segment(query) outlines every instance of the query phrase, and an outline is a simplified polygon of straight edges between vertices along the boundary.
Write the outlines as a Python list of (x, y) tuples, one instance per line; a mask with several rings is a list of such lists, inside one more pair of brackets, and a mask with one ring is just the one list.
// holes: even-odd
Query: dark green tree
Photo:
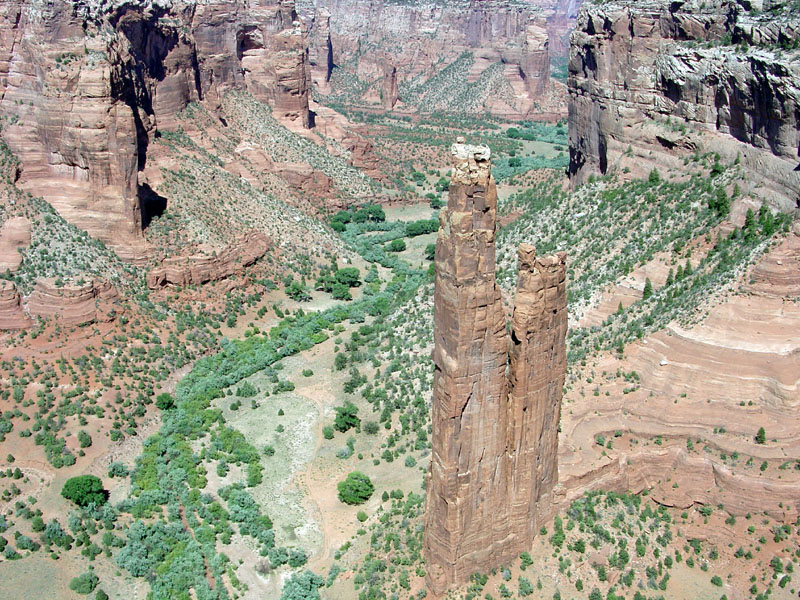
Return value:
[(646, 278), (645, 287), (644, 285), (643, 294), (643, 299), (646, 300), (650, 298), (652, 296), (653, 292), (653, 288), (651, 280), (648, 278)]
[(61, 495), (79, 506), (84, 507), (90, 504), (100, 505), (105, 504), (108, 498), (108, 493), (103, 487), (102, 482), (98, 477), (91, 475), (83, 475), (69, 478), (62, 487)]
[(339, 406), (334, 408), (336, 412), (336, 416), (334, 421), (334, 425), (337, 430), (341, 432), (345, 432), (352, 428), (360, 428), (360, 419), (357, 415), (358, 411), (358, 407), (348, 400), (343, 406)]
[(159, 409), (163, 410), (167, 410), (172, 408), (175, 406), (175, 402), (174, 398), (171, 394), (167, 393), (163, 393), (156, 397), (156, 405)]
[(765, 444), (766, 442), (766, 435), (764, 427), (760, 427), (756, 435), (755, 440), (757, 444)]
[(389, 244), (388, 249), (391, 252), (401, 252), (407, 249), (406, 242), (402, 239), (395, 239)]
[(345, 504), (354, 505), (362, 504), (370, 498), (374, 491), (374, 486), (368, 476), (358, 471), (354, 471), (349, 474), (345, 480), (338, 483), (337, 486), (339, 500)]
[(430, 261), (434, 260), (435, 256), (436, 245), (435, 243), (431, 243), (426, 246), (425, 251), (425, 258)]

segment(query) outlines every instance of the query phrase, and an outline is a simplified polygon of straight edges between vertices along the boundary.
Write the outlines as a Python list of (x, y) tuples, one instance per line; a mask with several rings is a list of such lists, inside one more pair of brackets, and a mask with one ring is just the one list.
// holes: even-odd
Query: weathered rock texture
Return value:
[[(384, 0), (306, 0), (298, 3), (299, 11), (308, 24), (313, 80), (319, 92), (326, 95), (331, 93), (340, 101), (370, 104), (392, 110), (400, 99), (397, 109), (429, 111), (447, 109), (521, 117), (553, 108), (560, 100), (551, 98), (549, 39), (548, 32), (551, 25), (562, 41), (571, 22), (569, 18), (555, 18), (558, 11), (568, 12), (574, 3), (568, 0), (545, 0), (521, 3), (508, 0), (399, 2)], [(350, 72), (343, 83), (330, 80), (334, 66)], [(347, 86), (354, 76), (361, 82), (359, 89)], [(445, 66), (459, 64), (445, 75)], [(395, 95), (393, 81), (395, 77), (400, 91)]]
[(26, 310), (31, 316), (46, 319), (56, 319), (66, 325), (80, 325), (97, 321), (108, 321), (113, 319), (117, 311), (116, 302), (119, 295), (115, 288), (110, 283), (103, 281), (78, 282), (59, 286), (54, 278), (42, 278), (37, 281), (31, 294), (23, 303)]
[(605, 173), (619, 165), (641, 170), (645, 166), (681, 166), (683, 157), (696, 152), (718, 152), (728, 164), (739, 158), (752, 186), (775, 207), (786, 210), (796, 207), (800, 193), (800, 63), (798, 50), (780, 50), (780, 46), (793, 46), (800, 37), (800, 14), (755, 14), (744, 9), (748, 2), (649, 0), (645, 2), (626, 0), (617, 3), (584, 3), (572, 41), (569, 68), (570, 172), (574, 182), (583, 182), (591, 173)]
[(21, 303), (21, 297), (14, 283), (7, 280), (0, 280), (0, 330), (14, 330), (25, 329), (31, 326), (32, 322), (24, 312)]
[(208, 254), (180, 257), (172, 257), (164, 260), (159, 267), (151, 270), (146, 277), (148, 288), (155, 289), (169, 284), (178, 286), (195, 285), (226, 278), (241, 271), (245, 267), (251, 265), (265, 254), (272, 244), (268, 236), (252, 230), (217, 254)]
[(0, 5), (0, 113), (12, 119), (2, 133), (23, 164), (22, 183), (32, 194), (43, 196), (66, 219), (112, 245), (135, 254), (142, 241), (142, 203), (136, 174), (146, 163), (148, 142), (158, 126), (168, 126), (176, 113), (192, 101), (207, 100), (213, 105), (227, 89), (245, 89), (271, 106), (276, 116), (309, 127), (311, 119), (308, 104), (310, 89), (306, 42), (291, 1), (199, 1), (193, 0), (126, 2), (11, 0)]
[(437, 595), (454, 585), (466, 582), (472, 573), (496, 567), (529, 547), (543, 517), (549, 513), (549, 497), (557, 478), (557, 432), (566, 364), (565, 339), (567, 324), (565, 280), (565, 254), (538, 260), (531, 245), (521, 245), (518, 287), (510, 339), (500, 290), (495, 280), (496, 187), (490, 171), (489, 148), (457, 144), (453, 146), (454, 166), (447, 209), (441, 213), (437, 244), (434, 312), (435, 370), (432, 413), (433, 445), (426, 514), (426, 556), (429, 588)]
[(22, 261), (22, 255), (20, 251), (25, 249), (31, 243), (31, 223), (29, 219), (25, 217), (12, 217), (2, 224), (0, 228), (0, 272), (14, 271), (18, 268)]

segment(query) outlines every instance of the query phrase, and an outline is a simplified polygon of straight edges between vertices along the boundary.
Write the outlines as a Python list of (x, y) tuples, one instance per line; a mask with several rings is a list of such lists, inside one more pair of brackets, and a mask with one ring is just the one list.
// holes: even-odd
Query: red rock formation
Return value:
[(23, 304), (29, 315), (46, 319), (57, 319), (66, 325), (80, 325), (97, 321), (112, 320), (116, 311), (115, 302), (119, 294), (110, 283), (102, 281), (93, 281), (74, 283), (58, 286), (55, 278), (43, 278), (36, 281), (33, 291)]
[(226, 278), (241, 271), (243, 267), (251, 265), (265, 254), (271, 245), (271, 240), (265, 235), (256, 231), (250, 231), (237, 241), (233, 243), (218, 254), (212, 255), (199, 255), (180, 257), (172, 257), (164, 260), (159, 267), (152, 269), (147, 275), (146, 280), (149, 288), (154, 289), (167, 285), (176, 285), (180, 286), (195, 285)]
[(320, 199), (324, 199), (328, 198), (332, 195), (333, 183), (330, 178), (323, 173), (316, 171), (309, 165), (305, 163), (277, 163), (275, 166), (275, 172), (290, 185), (306, 194)]
[(519, 536), (516, 554), (529, 547), (552, 503), (551, 493), (558, 480), (558, 434), (560, 411), (566, 368), (567, 299), (566, 288), (566, 253), (539, 258), (531, 244), (521, 244), (519, 250), (518, 282), (511, 328), (511, 349), (510, 353), (507, 454), (509, 458), (510, 528), (512, 535)]
[[(539, 7), (502, 0), (488, 0), (479, 2), (426, 4), (390, 2), (386, 0), (317, 0), (304, 16), (312, 24), (309, 30), (310, 52), (319, 66), (313, 71), (314, 82), (321, 93), (329, 93), (329, 70), (321, 68), (325, 60), (353, 71), (358, 78), (370, 85), (361, 101), (388, 109), (394, 97), (392, 78), (401, 86), (405, 82), (418, 86), (464, 56), (471, 55), (468, 82), (473, 83), (482, 78), (489, 80), (481, 98), (474, 105), (453, 107), (459, 111), (490, 112), (512, 118), (524, 117), (542, 110), (534, 104), (549, 103), (550, 64), (544, 13)], [(446, 109), (455, 98), (446, 94), (422, 103), (412, 95), (401, 99), (427, 111)], [(553, 0), (541, 2), (552, 9)]]
[(395, 66), (389, 63), (385, 63), (383, 67), (383, 80), (381, 94), (382, 105), (385, 110), (392, 110), (396, 104), (399, 98), (399, 93), (397, 79), (397, 70)]
[(0, 227), (0, 272), (13, 271), (17, 269), (22, 261), (22, 255), (19, 250), (26, 248), (30, 244), (31, 238), (31, 222), (25, 217), (12, 217)]
[(167, 4), (155, 2), (72, 3), (60, 0), (43, 4), (32, 0), (14, 0), (0, 4), (0, 114), (10, 117), (10, 125), (3, 127), (3, 135), (23, 166), (21, 184), (33, 194), (43, 196), (63, 217), (131, 257), (143, 251), (142, 210), (136, 173), (144, 166), (149, 138), (158, 126), (168, 126), (189, 102), (207, 99), (213, 102), (228, 89), (245, 89), (272, 106), (276, 117), (308, 127), (312, 121), (308, 106), (310, 87), (305, 37), (297, 20), (293, 2), (282, 1), (247, 3), (179, 1)]
[[(699, 6), (662, 0), (644, 3), (627, 0), (619, 3), (584, 3), (573, 37), (569, 68), (570, 175), (576, 183), (584, 182), (591, 173), (605, 173), (616, 167), (629, 167), (635, 174), (646, 175), (653, 166), (683, 168), (683, 157), (706, 152), (719, 153), (726, 164), (738, 159), (754, 189), (775, 208), (795, 210), (800, 189), (800, 172), (797, 168), (800, 145), (800, 76), (795, 53), (784, 54), (774, 49), (782, 39), (785, 43), (800, 40), (800, 19), (796, 13), (780, 16), (742, 11), (737, 3), (711, 0)], [(737, 46), (724, 43), (725, 39), (732, 40)]]
[(23, 311), (21, 304), (21, 299), (14, 283), (6, 280), (0, 280), (0, 329), (5, 330), (14, 330), (25, 329), (31, 326), (32, 322)]
[(509, 359), (509, 340), (500, 290), (495, 281), (495, 240), (497, 193), (490, 169), (490, 149), (456, 143), (453, 147), (454, 165), (447, 209), (440, 214), (441, 225), (437, 242), (434, 312), (435, 369), (432, 412), (433, 439), (427, 502), (425, 546), (429, 589), (439, 595), (451, 586), (466, 582), (472, 573), (496, 567), (529, 547), (537, 529), (537, 514), (549, 513), (549, 506), (539, 506), (539, 500), (546, 500), (557, 478), (557, 428), (566, 363), (565, 350), (566, 318), (565, 256), (536, 260), (533, 248), (525, 244), (520, 250), (520, 277), (513, 322), (510, 379), (505, 375)]

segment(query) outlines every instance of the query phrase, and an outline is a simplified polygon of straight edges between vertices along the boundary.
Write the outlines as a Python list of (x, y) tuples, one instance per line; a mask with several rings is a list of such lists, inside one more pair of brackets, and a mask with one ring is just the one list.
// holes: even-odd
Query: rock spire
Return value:
[(436, 595), (467, 581), (472, 573), (488, 571), (529, 548), (542, 518), (550, 509), (550, 494), (557, 480), (557, 432), (566, 364), (565, 341), (567, 325), (565, 277), (566, 254), (539, 259), (531, 245), (522, 244), (519, 251), (519, 281), (509, 336), (501, 293), (495, 279), (495, 244), (497, 197), (488, 147), (466, 145), (461, 138), (451, 149), (454, 165), (447, 208), (441, 212), (436, 254), (434, 322), (433, 449), (428, 485), (425, 546), (429, 589)]

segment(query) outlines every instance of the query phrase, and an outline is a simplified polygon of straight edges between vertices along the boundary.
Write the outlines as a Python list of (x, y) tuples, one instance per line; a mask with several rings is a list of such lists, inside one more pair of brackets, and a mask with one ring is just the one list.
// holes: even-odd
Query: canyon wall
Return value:
[(786, 5), (785, 12), (751, 10), (754, 2), (650, 0), (646, 2), (626, 0), (612, 3), (588, 2), (581, 10), (571, 44), (569, 74), (570, 175), (575, 183), (582, 183), (593, 173), (603, 174), (621, 166), (638, 172), (657, 166), (681, 168), (685, 156), (714, 151), (728, 164), (738, 159), (753, 189), (775, 208), (789, 210), (797, 207), (800, 196), (800, 50), (800, 17)]
[(434, 373), (432, 413), (432, 456), (427, 491), (425, 547), (429, 589), (438, 595), (455, 585), (465, 583), (474, 572), (484, 572), (510, 560), (529, 547), (542, 519), (549, 515), (550, 494), (557, 480), (557, 434), (566, 364), (565, 341), (567, 323), (564, 254), (548, 258), (537, 258), (531, 245), (520, 246), (520, 273), (510, 337), (508, 333), (501, 292), (495, 280), (495, 245), (497, 193), (490, 169), (489, 147), (458, 144), (452, 148), (454, 166), (447, 209), (440, 214), (440, 228), (437, 242), (434, 308)]
[[(546, 106), (549, 111), (555, 104), (549, 96), (551, 86), (550, 77), (549, 30), (565, 32), (570, 20), (555, 17), (558, 10), (569, 11), (570, 0), (522, 3), (509, 0), (463, 1), (392, 2), (384, 0), (307, 0), (297, 5), (308, 26), (313, 80), (318, 92), (341, 102), (392, 109), (397, 101), (387, 77), (396, 77), (403, 110), (419, 109), (425, 112), (447, 109), (471, 112), (489, 112), (514, 118), (529, 116)], [(462, 88), (441, 95), (435, 90), (452, 85), (460, 80)], [(336, 81), (334, 66), (348, 74)], [(448, 68), (459, 73), (452, 80), (447, 74)]]
[(245, 89), (271, 106), (277, 118), (307, 127), (312, 123), (308, 105), (310, 86), (305, 39), (291, 1), (227, 2), (128, 2), (13, 0), (0, 5), (0, 114), (6, 118), (2, 133), (22, 164), (21, 185), (33, 194), (43, 196), (64, 218), (128, 255), (136, 255), (142, 245), (142, 201), (139, 194), (138, 173), (146, 163), (148, 143), (158, 127), (169, 126), (175, 114), (192, 101), (209, 100), (213, 105), (227, 89)]

